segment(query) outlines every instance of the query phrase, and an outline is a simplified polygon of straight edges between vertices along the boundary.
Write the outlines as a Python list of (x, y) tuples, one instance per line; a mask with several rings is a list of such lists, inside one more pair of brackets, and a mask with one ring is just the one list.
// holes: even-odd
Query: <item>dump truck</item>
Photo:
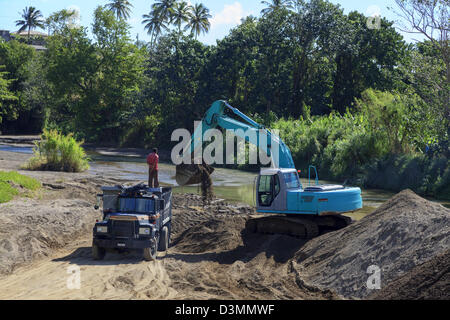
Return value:
[(145, 260), (151, 261), (156, 259), (158, 251), (165, 251), (169, 248), (171, 231), (172, 213), (172, 188), (148, 188), (144, 183), (136, 186), (127, 188), (122, 186), (102, 186), (103, 193), (98, 195), (98, 201), (95, 208), (99, 210), (101, 201), (103, 205), (103, 221), (97, 221), (94, 227), (93, 232), (92, 254), (94, 259), (99, 260), (103, 259), (107, 250), (126, 251), (141, 251)]
[[(254, 185), (256, 210), (261, 215), (247, 221), (247, 228), (256, 232), (264, 233), (285, 234), (308, 239), (319, 235), (321, 229), (335, 230), (345, 227), (351, 223), (351, 219), (343, 214), (362, 209), (361, 188), (342, 185), (319, 185), (317, 170), (315, 166), (309, 166), (308, 172), (309, 180), (307, 188), (302, 185), (289, 148), (280, 137), (224, 101), (219, 100), (213, 103), (202, 119), (201, 126), (197, 126), (188, 145), (185, 149), (183, 156), (196, 153), (202, 148), (204, 135), (207, 130), (216, 128), (228, 130), (234, 130), (236, 135), (247, 142), (253, 144), (262, 152), (272, 159), (272, 167), (262, 167)], [(181, 164), (176, 167), (176, 181), (180, 186), (198, 183), (205, 171), (197, 164)], [(311, 184), (311, 173), (313, 169), (315, 174), (315, 181)], [(208, 173), (214, 171), (209, 166)], [(260, 135), (267, 135), (264, 139)], [(258, 137), (253, 140), (249, 137)]]

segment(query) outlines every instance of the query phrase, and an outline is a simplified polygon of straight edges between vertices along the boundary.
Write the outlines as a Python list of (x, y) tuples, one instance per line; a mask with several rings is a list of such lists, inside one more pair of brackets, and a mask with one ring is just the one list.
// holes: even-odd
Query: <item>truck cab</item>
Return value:
[[(103, 194), (98, 195), (99, 199), (103, 201), (103, 220), (96, 223), (93, 230), (93, 237), (92, 252), (94, 259), (100, 260), (103, 259), (107, 250), (117, 250), (121, 251), (128, 250), (132, 250), (141, 251), (145, 260), (150, 261), (156, 259), (156, 255), (158, 251), (165, 251), (169, 248), (172, 216), (172, 188), (159, 188), (153, 189), (149, 188), (145, 185), (138, 185), (130, 188), (126, 188), (121, 186), (107, 187), (109, 186), (102, 187)], [(95, 208), (99, 208), (98, 204)]]

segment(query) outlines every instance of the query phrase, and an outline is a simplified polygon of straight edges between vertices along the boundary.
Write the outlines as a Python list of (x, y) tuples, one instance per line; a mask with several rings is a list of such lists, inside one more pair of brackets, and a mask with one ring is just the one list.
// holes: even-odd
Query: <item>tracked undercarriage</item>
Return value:
[(320, 216), (302, 216), (270, 215), (258, 216), (250, 217), (246, 224), (246, 229), (251, 232), (266, 234), (282, 234), (304, 239), (311, 239), (319, 235), (324, 232), (338, 230), (344, 228), (352, 223), (352, 219), (349, 217), (340, 215)]

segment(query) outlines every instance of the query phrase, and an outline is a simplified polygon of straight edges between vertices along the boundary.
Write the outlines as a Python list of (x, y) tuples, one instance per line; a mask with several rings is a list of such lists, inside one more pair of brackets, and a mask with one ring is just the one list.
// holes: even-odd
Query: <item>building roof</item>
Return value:
[[(30, 33), (31, 36), (39, 36), (46, 37), (49, 36), (45, 33), (33, 30), (31, 30)], [(28, 30), (24, 30), (19, 33), (18, 31), (12, 33), (12, 34), (17, 35), (24, 36), (28, 36)]]

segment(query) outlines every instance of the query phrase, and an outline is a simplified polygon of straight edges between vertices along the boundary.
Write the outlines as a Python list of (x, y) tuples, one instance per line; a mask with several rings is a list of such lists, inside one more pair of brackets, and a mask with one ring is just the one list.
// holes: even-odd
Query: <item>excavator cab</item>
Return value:
[(280, 191), (280, 181), (278, 175), (265, 175), (260, 177), (258, 185), (258, 203), (263, 207), (270, 207), (274, 201), (277, 197)]

